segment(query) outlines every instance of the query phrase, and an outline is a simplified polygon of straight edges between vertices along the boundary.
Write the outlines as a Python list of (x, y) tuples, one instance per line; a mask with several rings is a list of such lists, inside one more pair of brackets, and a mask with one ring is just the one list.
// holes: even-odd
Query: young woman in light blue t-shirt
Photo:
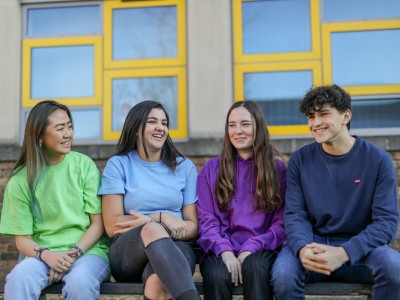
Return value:
[(116, 150), (116, 155), (108, 161), (103, 174), (99, 192), (103, 200), (103, 219), (107, 234), (113, 238), (109, 254), (112, 275), (118, 281), (132, 282), (144, 281), (144, 299), (199, 299), (192, 277), (195, 265), (195, 257), (190, 245), (186, 242), (197, 237), (197, 212), (195, 204), (197, 200), (196, 184), (197, 174), (194, 164), (180, 154), (173, 144), (168, 134), (169, 118), (167, 113), (160, 103), (152, 101), (143, 101), (133, 107), (128, 114)]

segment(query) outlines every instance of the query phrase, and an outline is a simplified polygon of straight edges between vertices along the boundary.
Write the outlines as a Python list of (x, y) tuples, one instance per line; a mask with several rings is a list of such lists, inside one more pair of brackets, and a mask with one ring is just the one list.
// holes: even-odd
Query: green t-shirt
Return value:
[[(71, 152), (65, 156), (64, 160), (56, 165), (47, 167), (43, 177), (37, 187), (36, 194), (42, 212), (43, 222), (34, 220), (31, 210), (31, 200), (27, 180), (26, 167), (10, 178), (5, 191), (0, 226), (0, 233), (11, 235), (31, 235), (33, 240), (42, 247), (47, 247), (55, 251), (68, 251), (71, 245), (78, 242), (90, 225), (90, 214), (101, 214), (101, 200), (97, 193), (100, 181), (100, 174), (95, 164), (88, 156), (75, 152)], [(108, 240), (105, 235), (86, 253), (102, 256), (107, 262)]]

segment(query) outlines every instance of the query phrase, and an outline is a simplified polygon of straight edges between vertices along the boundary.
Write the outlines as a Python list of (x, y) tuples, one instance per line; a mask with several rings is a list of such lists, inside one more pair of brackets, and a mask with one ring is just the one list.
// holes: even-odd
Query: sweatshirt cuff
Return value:
[(252, 241), (254, 242), (249, 242), (242, 245), (240, 249), (239, 254), (245, 251), (250, 251), (251, 253), (255, 253), (255, 252), (263, 250), (259, 243)]
[(361, 248), (354, 240), (350, 240), (341, 245), (345, 250), (347, 253), (349, 257), (349, 263), (350, 265), (354, 265), (356, 263), (364, 257), (364, 254)]
[(227, 244), (223, 244), (219, 245), (216, 245), (214, 248), (214, 252), (216, 256), (220, 256), (221, 253), (225, 251), (229, 251), (233, 252), (232, 246)]
[(304, 240), (297, 240), (299, 241), (289, 242), (289, 244), (291, 249), (294, 255), (297, 257), (299, 256), (299, 251), (308, 244), (310, 243)]

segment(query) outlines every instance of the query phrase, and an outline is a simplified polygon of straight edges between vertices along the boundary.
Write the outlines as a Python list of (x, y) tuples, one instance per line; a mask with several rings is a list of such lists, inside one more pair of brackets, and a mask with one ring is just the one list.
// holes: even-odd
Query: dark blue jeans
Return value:
[[(272, 282), (275, 298), (277, 300), (288, 300), (305, 299), (304, 289), (305, 283), (310, 283), (328, 281), (334, 281), (360, 283), (373, 283), (373, 300), (393, 300), (400, 299), (400, 253), (393, 249), (387, 246), (382, 246), (377, 248), (372, 251), (362, 260), (352, 266), (344, 265), (336, 270), (329, 276), (306, 270), (302, 265), (298, 257), (294, 255), (288, 245), (285, 245), (277, 258), (273, 267), (272, 276)], [(314, 242), (334, 246), (339, 246), (348, 239), (329, 237), (314, 237)]]

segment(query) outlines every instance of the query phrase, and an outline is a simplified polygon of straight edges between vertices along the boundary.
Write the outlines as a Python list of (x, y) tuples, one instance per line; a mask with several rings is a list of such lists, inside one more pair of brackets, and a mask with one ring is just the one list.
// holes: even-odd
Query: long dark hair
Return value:
[(236, 170), (237, 150), (232, 144), (229, 137), (228, 128), (228, 122), (231, 111), (239, 107), (243, 107), (248, 110), (254, 119), (255, 125), (253, 152), (254, 165), (256, 177), (256, 189), (254, 203), (255, 210), (271, 212), (281, 204), (280, 185), (280, 181), (274, 158), (274, 154), (278, 154), (271, 142), (264, 115), (259, 106), (254, 101), (238, 101), (232, 105), (227, 114), (225, 126), (225, 133), (222, 151), (220, 156), (219, 171), (215, 188), (215, 193), (221, 208), (229, 210), (229, 203), (235, 193), (236, 187)]
[(70, 119), (72, 124), (72, 117), (69, 109), (64, 105), (52, 100), (46, 100), (38, 103), (32, 108), (27, 119), (23, 142), (19, 157), (10, 176), (14, 175), (26, 167), (27, 173), (27, 179), (31, 201), (31, 208), (34, 219), (38, 220), (42, 220), (42, 215), (39, 203), (35, 194), (36, 189), (44, 173), (47, 163), (46, 158), (42, 149), (41, 139), (48, 125), (48, 117), (55, 111), (59, 109), (65, 111)]
[[(124, 155), (133, 150), (137, 150), (137, 146), (139, 133), (141, 129), (141, 136), (144, 136), (145, 127), (149, 115), (152, 109), (160, 109), (164, 111), (167, 119), (167, 127), (169, 127), (169, 116), (161, 103), (150, 100), (146, 100), (135, 105), (129, 112), (125, 120), (121, 135), (118, 141), (115, 152), (116, 155)], [(168, 133), (168, 135), (161, 151), (161, 160), (173, 173), (179, 163), (176, 158), (184, 156), (177, 150)], [(142, 144), (146, 157), (148, 157), (148, 152), (143, 138), (142, 140)]]

